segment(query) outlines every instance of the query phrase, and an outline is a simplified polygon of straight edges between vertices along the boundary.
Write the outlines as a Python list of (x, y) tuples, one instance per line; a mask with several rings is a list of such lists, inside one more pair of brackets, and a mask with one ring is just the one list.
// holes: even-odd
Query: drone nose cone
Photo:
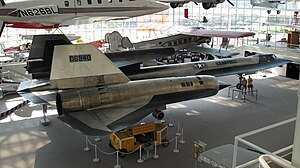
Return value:
[(169, 6), (163, 4), (159, 4), (162, 11), (169, 9)]
[(281, 58), (276, 58), (276, 61), (279, 66), (287, 64), (292, 62), (292, 61), (287, 59)]
[(155, 10), (155, 12), (158, 12), (163, 11), (169, 9), (169, 6), (161, 3), (155, 2), (153, 2), (153, 6)]
[(231, 84), (225, 83), (221, 81), (219, 81), (219, 90), (221, 90), (230, 86), (231, 86)]
[(283, 62), (287, 64), (287, 63), (291, 63), (293, 61), (286, 59), (281, 59), (281, 62)]

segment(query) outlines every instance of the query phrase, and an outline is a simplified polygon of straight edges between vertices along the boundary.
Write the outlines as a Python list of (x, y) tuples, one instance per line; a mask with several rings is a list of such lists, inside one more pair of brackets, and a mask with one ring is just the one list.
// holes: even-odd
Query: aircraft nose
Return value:
[(280, 58), (280, 62), (282, 62), (286, 64), (292, 62), (292, 61), (288, 59)]
[(232, 85), (221, 81), (219, 81), (219, 90), (221, 90), (227, 87), (231, 86)]
[(155, 12), (158, 12), (163, 11), (169, 9), (169, 6), (166, 5), (158, 2), (152, 2), (151, 6), (152, 5), (154, 8), (155, 6)]

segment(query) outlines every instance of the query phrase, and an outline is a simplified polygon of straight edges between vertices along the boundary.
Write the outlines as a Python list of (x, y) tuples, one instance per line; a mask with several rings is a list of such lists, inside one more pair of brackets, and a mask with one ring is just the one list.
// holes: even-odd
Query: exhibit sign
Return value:
[(207, 145), (203, 142), (199, 140), (197, 141), (195, 141), (194, 144), (194, 159), (198, 160), (199, 162), (203, 161), (199, 158), (201, 158), (201, 153), (202, 153), (206, 151), (206, 147)]

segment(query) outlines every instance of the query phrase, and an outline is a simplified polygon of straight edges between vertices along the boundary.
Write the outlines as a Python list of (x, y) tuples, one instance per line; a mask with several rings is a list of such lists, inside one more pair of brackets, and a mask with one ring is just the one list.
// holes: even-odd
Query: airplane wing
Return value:
[(185, 2), (185, 0), (158, 0), (156, 1), (167, 3), (172, 3)]
[[(65, 34), (70, 41), (72, 41), (77, 40), (81, 38), (81, 36), (78, 36), (74, 34)], [(33, 36), (35, 35), (21, 35), (21, 38), (25, 40), (33, 40)]]
[(85, 111), (72, 113), (58, 117), (61, 120), (74, 129), (87, 135), (100, 135), (101, 133), (106, 134), (110, 133), (114, 130), (112, 130), (107, 126), (111, 123), (131, 113), (138, 109), (134, 107), (123, 107), (121, 108), (113, 108), (105, 109), (94, 111)]
[(252, 32), (248, 32), (232, 31), (223, 31), (215, 30), (197, 29), (188, 29), (181, 32), (180, 33), (180, 34), (189, 35), (198, 36), (209, 37), (213, 37), (230, 38), (240, 38), (247, 37), (255, 35), (256, 34)]
[(99, 17), (93, 17), (83, 16), (81, 17), (73, 18), (65, 20), (60, 24), (63, 25), (73, 25), (90, 24), (96, 22), (102, 21), (117, 20), (129, 19), (129, 17), (103, 17), (105, 16)]
[(221, 50), (213, 48), (203, 47), (193, 46), (189, 46), (191, 47), (187, 47), (187, 51), (188, 50), (195, 52), (198, 52), (207, 54), (211, 54), (216, 56), (225, 57), (229, 57), (233, 56), (238, 55), (241, 53), (236, 51)]
[(151, 60), (153, 59), (164, 58), (171, 55), (175, 54), (175, 49), (171, 47), (167, 47), (169, 48), (155, 48), (144, 50), (146, 49), (140, 49), (125, 51), (121, 51), (109, 53), (105, 53), (106, 56), (120, 68), (123, 67), (130, 65), (133, 65), (139, 63), (139, 64), (145, 61)]
[(118, 107), (88, 111), (84, 111), (71, 113), (63, 115), (58, 118), (72, 128), (86, 135), (92, 135), (96, 136), (102, 135), (106, 135), (114, 131), (118, 131), (131, 125), (136, 124), (140, 120), (145, 117), (159, 107), (151, 105), (151, 107), (143, 104), (136, 106)]
[(21, 83), (17, 91), (19, 95), (20, 95), (33, 103), (38, 104), (47, 104), (56, 105), (55, 101), (56, 99), (56, 94), (58, 90), (56, 89), (52, 89), (50, 88), (46, 90), (48, 91), (42, 91), (46, 89), (45, 88), (49, 87), (49, 81), (45, 80), (29, 80), (31, 81), (26, 81)]

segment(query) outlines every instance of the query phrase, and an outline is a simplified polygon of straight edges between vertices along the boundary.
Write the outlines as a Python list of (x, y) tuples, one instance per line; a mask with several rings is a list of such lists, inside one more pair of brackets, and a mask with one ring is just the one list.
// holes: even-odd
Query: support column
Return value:
[(300, 167), (300, 158), (299, 160), (300, 156), (300, 86), (299, 84), (298, 91), (298, 100), (297, 115), (295, 127), (294, 142), (293, 146), (292, 161), (292, 165), (296, 167)]

